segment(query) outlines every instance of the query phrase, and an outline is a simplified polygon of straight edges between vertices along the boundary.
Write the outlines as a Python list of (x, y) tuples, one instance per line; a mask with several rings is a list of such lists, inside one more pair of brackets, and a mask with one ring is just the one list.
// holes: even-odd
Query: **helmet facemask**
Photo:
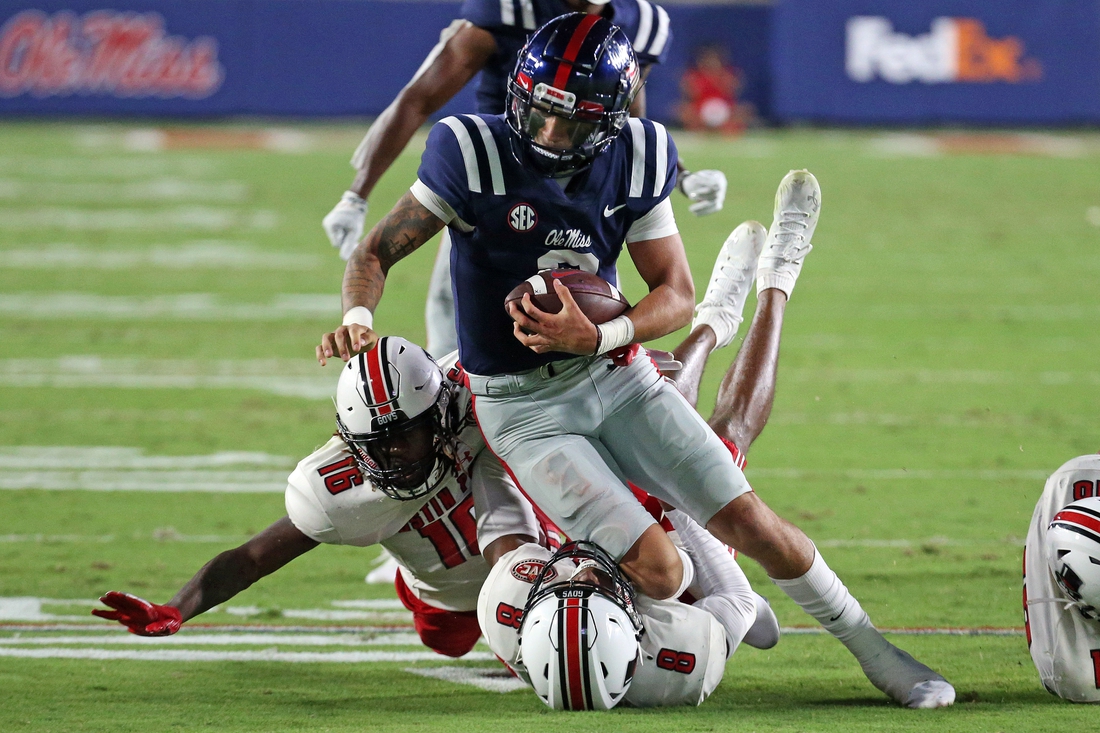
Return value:
[(593, 31), (593, 44), (604, 34), (600, 43), (583, 51), (565, 51), (568, 59), (561, 52), (584, 13), (554, 19), (536, 32), (521, 53), (508, 83), (506, 117), (513, 136), (513, 152), (521, 162), (532, 164), (548, 177), (566, 177), (586, 169), (620, 133), (629, 115), (629, 105), (642, 84), (638, 64), (629, 44), (619, 29), (608, 23)]
[[(572, 542), (566, 544), (546, 562), (533, 585), (524, 609), (519, 630), (520, 664), (538, 696), (551, 708), (577, 710), (610, 709), (623, 700), (627, 693), (640, 657), (641, 620), (634, 606), (634, 591), (609, 555), (595, 544), (587, 542)], [(571, 572), (567, 572), (571, 563), (576, 564)]]
[(342, 371), (335, 402), (337, 430), (361, 471), (379, 491), (396, 500), (407, 501), (428, 496), (456, 471), (457, 437), (458, 422), (454, 402), (454, 385), (445, 379), (438, 366), (423, 349), (399, 337), (383, 337), (371, 350), (355, 356)]
[[(360, 469), (377, 489), (392, 498), (403, 501), (421, 498), (430, 494), (453, 472), (454, 462), (450, 435), (442, 417), (446, 409), (433, 408), (416, 417), (398, 422), (372, 433), (351, 433), (337, 413), (337, 428), (341, 437), (347, 444)], [(445, 391), (440, 396), (442, 401)]]

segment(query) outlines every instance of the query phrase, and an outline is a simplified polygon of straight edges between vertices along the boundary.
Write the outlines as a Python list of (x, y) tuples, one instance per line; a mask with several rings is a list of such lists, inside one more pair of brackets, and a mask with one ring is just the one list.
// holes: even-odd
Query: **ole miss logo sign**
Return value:
[(209, 35), (191, 39), (167, 34), (165, 18), (156, 12), (136, 13), (104, 9), (78, 15), (67, 10), (48, 15), (40, 10), (25, 10), (9, 18), (0, 28), (0, 97), (13, 97), (26, 94), (39, 98), (78, 95), (92, 95), (125, 98), (145, 97), (201, 99), (216, 93), (225, 79), (225, 69), (219, 61), (217, 40)]
[(520, 232), (526, 232), (534, 228), (538, 221), (537, 213), (531, 205), (527, 203), (519, 203), (512, 207), (508, 214), (508, 222), (509, 226), (513, 231)]
[[(533, 583), (545, 565), (545, 561), (531, 559), (518, 562), (513, 565), (511, 569), (511, 573), (518, 581), (529, 583)], [(557, 576), (557, 572), (554, 568), (550, 568), (544, 577), (544, 581), (549, 581), (553, 579)]]

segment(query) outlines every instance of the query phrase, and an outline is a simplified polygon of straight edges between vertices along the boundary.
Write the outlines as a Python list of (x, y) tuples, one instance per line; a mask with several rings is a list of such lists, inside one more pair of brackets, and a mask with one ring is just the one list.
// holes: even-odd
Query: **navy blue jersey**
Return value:
[(511, 149), (511, 132), (503, 116), (463, 115), (443, 119), (431, 129), (418, 173), (420, 182), (452, 208), (457, 217), (474, 229), (465, 233), (458, 222), (451, 222), (451, 270), (461, 362), (469, 372), (484, 375), (519, 372), (572, 356), (560, 353), (538, 355), (514, 339), (513, 322), (504, 307), (504, 299), (513, 288), (541, 269), (564, 266), (577, 267), (616, 283), (615, 264), (631, 225), (670, 195), (675, 184), (677, 156), (675, 145), (662, 124), (632, 117), (622, 132), (564, 192), (558, 181), (545, 177), (517, 160)]
[[(477, 94), (478, 113), (499, 114), (504, 112), (507, 80), (514, 68), (518, 54), (531, 33), (551, 19), (573, 11), (561, 0), (464, 0), (459, 16), (493, 34), (498, 49), (483, 68)], [(664, 9), (646, 0), (611, 0), (603, 15), (620, 27), (631, 41), (641, 66), (662, 62), (667, 56), (672, 36), (668, 15)]]

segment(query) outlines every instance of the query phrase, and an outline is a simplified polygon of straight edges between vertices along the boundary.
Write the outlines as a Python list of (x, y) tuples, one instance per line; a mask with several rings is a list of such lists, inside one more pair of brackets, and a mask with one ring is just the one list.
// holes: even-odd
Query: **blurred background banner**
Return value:
[[(317, 116), (377, 116), (411, 78), (444, 29), (460, 12), (458, 0), (0, 0), (0, 113), (183, 116), (258, 115)], [(768, 25), (772, 8), (767, 2), (667, 3), (675, 35), (669, 59), (652, 73), (648, 87), (650, 116), (674, 122), (680, 99), (680, 81), (702, 47), (715, 47), (742, 72), (740, 96), (765, 112), (768, 108)], [(474, 110), (473, 83), (451, 101), (437, 116)]]
[(1075, 124), (1100, 122), (1100, 1), (1091, 0), (926, 0), (917, 3), (901, 0), (784, 0), (773, 7), (771, 47), (774, 116), (782, 121), (800, 120), (859, 124), (904, 123)]

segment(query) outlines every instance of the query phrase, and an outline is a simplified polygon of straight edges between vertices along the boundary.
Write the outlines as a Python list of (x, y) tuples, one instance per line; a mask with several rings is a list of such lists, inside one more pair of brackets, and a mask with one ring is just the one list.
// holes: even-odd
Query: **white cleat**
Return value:
[(790, 171), (782, 180), (776, 194), (773, 221), (756, 271), (757, 293), (769, 288), (775, 288), (784, 292), (789, 300), (806, 256), (812, 248), (811, 239), (818, 221), (821, 203), (821, 191), (816, 178), (807, 170)]
[(387, 551), (384, 548), (375, 562), (376, 567), (366, 575), (365, 580), (366, 584), (394, 584), (398, 571), (399, 566), (395, 558)]
[(724, 243), (717, 257), (703, 301), (696, 306), (694, 318), (690, 326), (693, 332), (699, 325), (708, 325), (714, 332), (717, 339), (716, 349), (729, 345), (743, 320), (742, 314), (757, 268), (757, 263), (768, 233), (758, 221), (747, 221), (735, 228)]
[(945, 680), (930, 680), (918, 684), (912, 688), (905, 703), (906, 707), (916, 709), (928, 709), (951, 706), (957, 697), (953, 686)]
[(902, 650), (889, 643), (887, 648), (868, 663), (860, 665), (873, 685), (904, 707), (926, 709), (950, 706), (955, 702), (955, 689), (943, 677)]

